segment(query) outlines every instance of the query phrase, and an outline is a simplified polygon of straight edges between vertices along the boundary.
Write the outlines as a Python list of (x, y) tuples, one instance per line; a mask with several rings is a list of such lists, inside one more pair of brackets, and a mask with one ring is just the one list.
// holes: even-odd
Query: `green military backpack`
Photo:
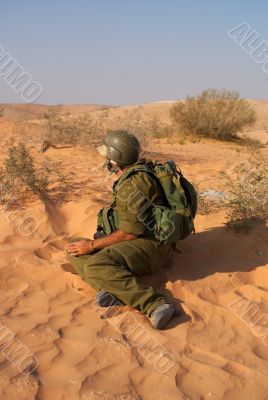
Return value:
[[(179, 240), (186, 239), (194, 230), (194, 221), (197, 211), (197, 194), (194, 187), (183, 175), (181, 171), (174, 162), (170, 160), (163, 164), (153, 160), (150, 160), (143, 164), (138, 164), (131, 167), (125, 172), (119, 180), (120, 184), (134, 174), (140, 172), (146, 172), (159, 182), (164, 192), (167, 202), (167, 206), (153, 205), (154, 227), (154, 235), (159, 243), (168, 244), (174, 244)], [(108, 234), (112, 233), (116, 228), (116, 216), (112, 207), (108, 209), (102, 209), (98, 215), (98, 230), (102, 230), (103, 233)]]
[(172, 160), (170, 160), (163, 164), (155, 161), (149, 161), (146, 165), (151, 171), (162, 187), (165, 194), (168, 205), (164, 206), (155, 205), (153, 210), (155, 219), (154, 234), (159, 243), (170, 244), (174, 244), (179, 240), (185, 239), (187, 237), (194, 231), (194, 221), (197, 211), (197, 194), (194, 187), (183, 175), (181, 171)]

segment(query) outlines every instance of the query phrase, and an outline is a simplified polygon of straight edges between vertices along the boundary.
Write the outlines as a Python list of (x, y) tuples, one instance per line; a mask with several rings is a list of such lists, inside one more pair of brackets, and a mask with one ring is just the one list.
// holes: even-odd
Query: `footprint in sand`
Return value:
[(66, 272), (70, 272), (70, 273), (78, 275), (77, 271), (76, 271), (70, 263), (63, 263), (65, 264), (61, 264), (61, 268)]
[(259, 358), (263, 360), (268, 361), (268, 347), (264, 345), (256, 345), (252, 350), (253, 353)]
[(49, 261), (51, 258), (51, 251), (49, 247), (51, 247), (48, 245), (35, 251), (34, 254), (38, 257), (44, 260)]

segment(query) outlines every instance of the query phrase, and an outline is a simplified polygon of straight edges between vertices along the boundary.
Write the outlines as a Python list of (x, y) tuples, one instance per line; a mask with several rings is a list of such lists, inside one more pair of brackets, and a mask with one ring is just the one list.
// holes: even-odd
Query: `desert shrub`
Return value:
[(225, 171), (221, 171), (221, 176), (225, 187), (229, 194), (229, 196), (225, 204), (227, 212), (227, 226), (239, 230), (247, 230), (251, 227), (253, 220), (265, 220), (268, 215), (268, 161), (262, 156), (260, 152), (255, 150), (251, 152), (248, 160), (241, 162), (228, 173)]
[(196, 97), (188, 96), (185, 102), (177, 101), (171, 109), (171, 117), (174, 123), (178, 126), (186, 133), (192, 133), (203, 136), (222, 139), (229, 139), (237, 137), (237, 133), (242, 131), (246, 127), (252, 125), (256, 119), (255, 111), (245, 99), (240, 98), (239, 93), (225, 90), (218, 91), (213, 89), (202, 91), (202, 94)]
[(46, 137), (46, 139), (50, 140), (53, 144), (89, 144), (94, 141), (97, 135), (98, 130), (95, 126), (90, 115), (86, 113), (82, 113), (69, 117), (62, 117), (58, 115), (52, 117), (47, 120), (48, 127)]
[(64, 184), (69, 182), (69, 175), (64, 172), (62, 168), (61, 162), (53, 160), (48, 157), (45, 157), (42, 163), (38, 166), (38, 170), (42, 173), (42, 176), (46, 177), (48, 185), (46, 189), (50, 188), (52, 185), (57, 184), (59, 183)]
[(56, 117), (60, 115), (62, 112), (62, 106), (63, 105), (59, 104), (55, 106), (50, 106), (48, 107), (46, 112), (43, 114), (43, 118), (47, 119), (51, 119)]
[(5, 161), (1, 171), (1, 182), (6, 189), (13, 194), (20, 191), (24, 188), (26, 188), (33, 192), (37, 192), (47, 187), (47, 180), (42, 176), (37, 176), (36, 168), (35, 168), (33, 159), (29, 151), (22, 142), (17, 145), (14, 143), (9, 145), (7, 158)]
[(156, 116), (146, 115), (142, 115), (139, 107), (133, 109), (127, 110), (121, 113), (111, 113), (109, 109), (105, 109), (95, 113), (82, 113), (75, 115), (62, 116), (59, 114), (52, 114), (46, 118), (47, 129), (45, 135), (41, 138), (52, 142), (54, 144), (59, 144), (96, 145), (108, 133), (113, 130), (127, 130), (135, 134), (141, 141), (144, 148), (150, 139), (169, 136), (170, 130), (170, 126), (164, 123)]
[(105, 126), (107, 127), (106, 132), (104, 129), (105, 134), (113, 130), (126, 130), (136, 135), (140, 141), (144, 150), (152, 139), (156, 139), (170, 137), (172, 129), (172, 127), (160, 120), (160, 119), (157, 115), (153, 115), (147, 114), (142, 112), (142, 107), (138, 107), (140, 106), (123, 111), (125, 112), (116, 116), (118, 117), (109, 120), (109, 121)]
[(50, 118), (50, 114), (48, 111), (43, 114), (43, 118), (48, 119)]
[(57, 176), (57, 180), (63, 182), (64, 178), (59, 167), (55, 165), (52, 161), (47, 158), (39, 164), (34, 160), (30, 152), (22, 142), (17, 144), (12, 140), (8, 148), (8, 154), (6, 159), (0, 170), (0, 203), (5, 204), (14, 199), (19, 200), (25, 197), (26, 193), (31, 193), (37, 195), (48, 190), (49, 184), (53, 183), (55, 179), (55, 175)]
[(198, 212), (199, 214), (204, 215), (209, 214), (211, 211), (211, 205), (209, 201), (204, 197), (200, 191), (197, 191), (198, 207)]
[(0, 117), (1, 119), (4, 115), (4, 108), (0, 108)]

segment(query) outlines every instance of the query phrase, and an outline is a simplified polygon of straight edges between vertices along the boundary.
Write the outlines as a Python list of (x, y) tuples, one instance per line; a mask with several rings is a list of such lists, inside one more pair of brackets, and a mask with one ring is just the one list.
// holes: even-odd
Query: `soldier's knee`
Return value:
[(88, 276), (94, 276), (98, 275), (98, 269), (101, 270), (101, 266), (100, 268), (96, 268), (96, 266), (94, 262), (94, 260), (90, 260), (90, 259), (85, 262), (83, 267), (85, 275)]
[(101, 266), (97, 266), (93, 263), (90, 261), (86, 261), (83, 267), (84, 278), (87, 283), (91, 285), (90, 286), (96, 290), (100, 290), (102, 286), (102, 284), (103, 278), (102, 280), (103, 269)]
[(102, 255), (98, 253), (91, 255), (85, 262), (83, 267), (85, 276), (88, 278), (86, 279), (96, 280), (100, 279), (102, 277), (104, 269), (106, 269), (110, 262)]

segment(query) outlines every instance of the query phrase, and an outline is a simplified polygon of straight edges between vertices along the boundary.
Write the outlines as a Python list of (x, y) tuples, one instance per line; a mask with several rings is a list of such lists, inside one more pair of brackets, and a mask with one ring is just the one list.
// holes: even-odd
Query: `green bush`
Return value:
[(62, 172), (62, 166), (60, 162), (54, 161), (47, 157), (45, 157), (41, 162), (36, 161), (32, 156), (29, 149), (22, 143), (15, 144), (13, 139), (8, 148), (8, 152), (6, 160), (0, 169), (0, 204), (4, 205), (7, 209), (11, 207), (22, 205), (34, 196), (42, 196), (43, 193), (48, 193), (56, 195), (62, 190), (64, 185), (69, 182), (69, 177)]
[(7, 209), (16, 206), (20, 206), (33, 197), (42, 195), (45, 192), (54, 191), (56, 195), (58, 191), (62, 189), (62, 184), (66, 184), (69, 178), (68, 176), (64, 175), (60, 162), (56, 162), (46, 157), (40, 162), (36, 161), (31, 154), (29, 149), (22, 143), (15, 144), (14, 140), (12, 140), (7, 151), (8, 153), (5, 161), (0, 169), (0, 204), (4, 205)]
[(255, 150), (251, 152), (250, 156), (247, 160), (240, 163), (228, 173), (221, 171), (221, 175), (225, 188), (229, 195), (225, 205), (227, 212), (227, 226), (228, 226), (237, 230), (248, 230), (251, 226), (252, 221), (257, 220), (265, 220), (268, 216), (268, 161), (262, 156), (260, 152)]
[(251, 125), (255, 122), (256, 118), (255, 112), (248, 102), (244, 99), (240, 98), (238, 93), (225, 90), (218, 91), (213, 89), (202, 91), (201, 95), (194, 97), (188, 96), (185, 102), (177, 101), (171, 109), (171, 117), (174, 123), (186, 133), (191, 133), (214, 138), (229, 139), (237, 137), (237, 133), (242, 131), (246, 127)]
[(6, 195), (17, 196), (25, 189), (35, 193), (39, 192), (47, 189), (48, 182), (48, 178), (46, 175), (38, 174), (34, 165), (34, 161), (29, 151), (24, 144), (20, 143), (17, 145), (12, 142), (8, 149), (8, 155), (0, 171), (0, 188), (1, 198), (2, 202)]

